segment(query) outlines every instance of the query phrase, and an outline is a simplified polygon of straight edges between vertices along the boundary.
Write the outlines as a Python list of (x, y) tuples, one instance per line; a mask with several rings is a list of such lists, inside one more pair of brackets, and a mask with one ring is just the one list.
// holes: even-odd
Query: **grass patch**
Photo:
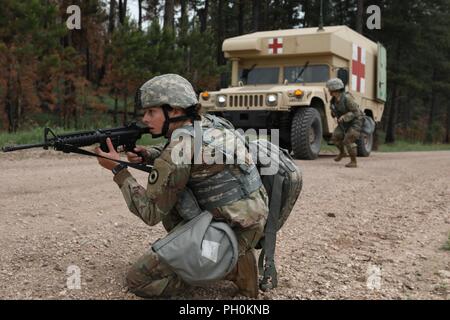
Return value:
[(323, 153), (323, 152), (328, 153), (338, 153), (338, 149), (333, 145), (328, 145), (328, 143), (327, 142), (322, 140), (320, 152)]
[(450, 236), (449, 234), (449, 238), (448, 238), (446, 243), (443, 245), (442, 249), (445, 250), (450, 251)]
[[(400, 152), (437, 151), (450, 151), (450, 144), (424, 144), (419, 142), (415, 142), (398, 139), (392, 144), (380, 143), (384, 141), (384, 133), (380, 133), (379, 138), (379, 144), (377, 152)], [(327, 142), (322, 140), (321, 152), (330, 153), (336, 153), (338, 152), (337, 148), (333, 145), (328, 145)]]
[(401, 139), (397, 138), (395, 143), (389, 144), (384, 143), (386, 137), (386, 133), (381, 130), (378, 130), (378, 139), (379, 143), (378, 152), (398, 152), (421, 151), (433, 151), (450, 150), (450, 144), (425, 144), (421, 142), (415, 141), (409, 141), (405, 139)]
[(450, 144), (430, 144), (414, 143), (400, 140), (393, 144), (380, 144), (378, 150), (380, 152), (398, 152), (419, 151), (435, 151), (450, 150)]

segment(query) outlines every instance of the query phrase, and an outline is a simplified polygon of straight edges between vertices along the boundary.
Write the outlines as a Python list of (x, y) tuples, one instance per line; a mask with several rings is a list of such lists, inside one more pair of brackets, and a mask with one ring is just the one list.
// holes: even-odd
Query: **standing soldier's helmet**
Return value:
[(198, 101), (196, 94), (190, 82), (179, 75), (175, 74), (165, 74), (163, 75), (154, 77), (143, 84), (138, 91), (140, 106), (144, 108), (156, 107), (166, 105), (173, 107), (177, 107), (185, 109), (197, 105)]
[(345, 88), (344, 84), (342, 80), (338, 78), (334, 78), (327, 81), (326, 86), (329, 90), (330, 91), (339, 91), (344, 89)]

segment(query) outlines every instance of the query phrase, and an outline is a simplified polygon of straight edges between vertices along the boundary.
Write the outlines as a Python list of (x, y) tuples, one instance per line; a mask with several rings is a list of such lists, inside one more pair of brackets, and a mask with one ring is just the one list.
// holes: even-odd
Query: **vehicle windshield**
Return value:
[(296, 80), (297, 77), (303, 68), (303, 66), (293, 66), (284, 68), (284, 78), (288, 80), (289, 83), (307, 83), (326, 82), (329, 78), (329, 65), (309, 65), (299, 78)]
[(279, 67), (267, 67), (265, 68), (255, 68), (248, 73), (247, 79), (243, 78), (243, 69), (239, 69), (239, 79), (245, 83), (243, 84), (277, 84), (279, 77)]

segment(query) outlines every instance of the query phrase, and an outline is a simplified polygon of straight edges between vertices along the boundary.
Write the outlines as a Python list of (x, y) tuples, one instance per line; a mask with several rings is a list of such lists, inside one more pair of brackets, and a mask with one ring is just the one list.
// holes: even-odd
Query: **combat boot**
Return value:
[(355, 168), (357, 167), (357, 163), (356, 159), (357, 155), (357, 151), (356, 148), (352, 148), (349, 153), (351, 161), (347, 164), (345, 166), (349, 168)]
[(258, 284), (258, 269), (254, 249), (250, 249), (245, 255), (239, 257), (236, 267), (226, 276), (225, 280), (229, 280), (235, 283), (239, 289), (239, 293), (247, 297), (257, 299), (259, 291)]
[(339, 151), (339, 153), (334, 159), (334, 161), (338, 162), (342, 160), (346, 155), (344, 148), (342, 145), (341, 145), (337, 146), (337, 147)]

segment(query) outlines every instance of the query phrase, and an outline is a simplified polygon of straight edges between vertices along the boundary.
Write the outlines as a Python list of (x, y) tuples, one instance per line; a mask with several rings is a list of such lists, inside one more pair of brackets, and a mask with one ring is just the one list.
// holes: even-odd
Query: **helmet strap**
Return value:
[(174, 117), (170, 118), (168, 114), (170, 107), (169, 105), (164, 105), (161, 107), (164, 115), (164, 122), (161, 134), (155, 135), (151, 135), (156, 138), (163, 136), (166, 138), (170, 138), (167, 136), (169, 129), (170, 122), (171, 123), (189, 120), (195, 121), (194, 120), (198, 119), (198, 115), (196, 111), (195, 112), (195, 107), (196, 105), (190, 107), (186, 109), (187, 114), (182, 116)]

